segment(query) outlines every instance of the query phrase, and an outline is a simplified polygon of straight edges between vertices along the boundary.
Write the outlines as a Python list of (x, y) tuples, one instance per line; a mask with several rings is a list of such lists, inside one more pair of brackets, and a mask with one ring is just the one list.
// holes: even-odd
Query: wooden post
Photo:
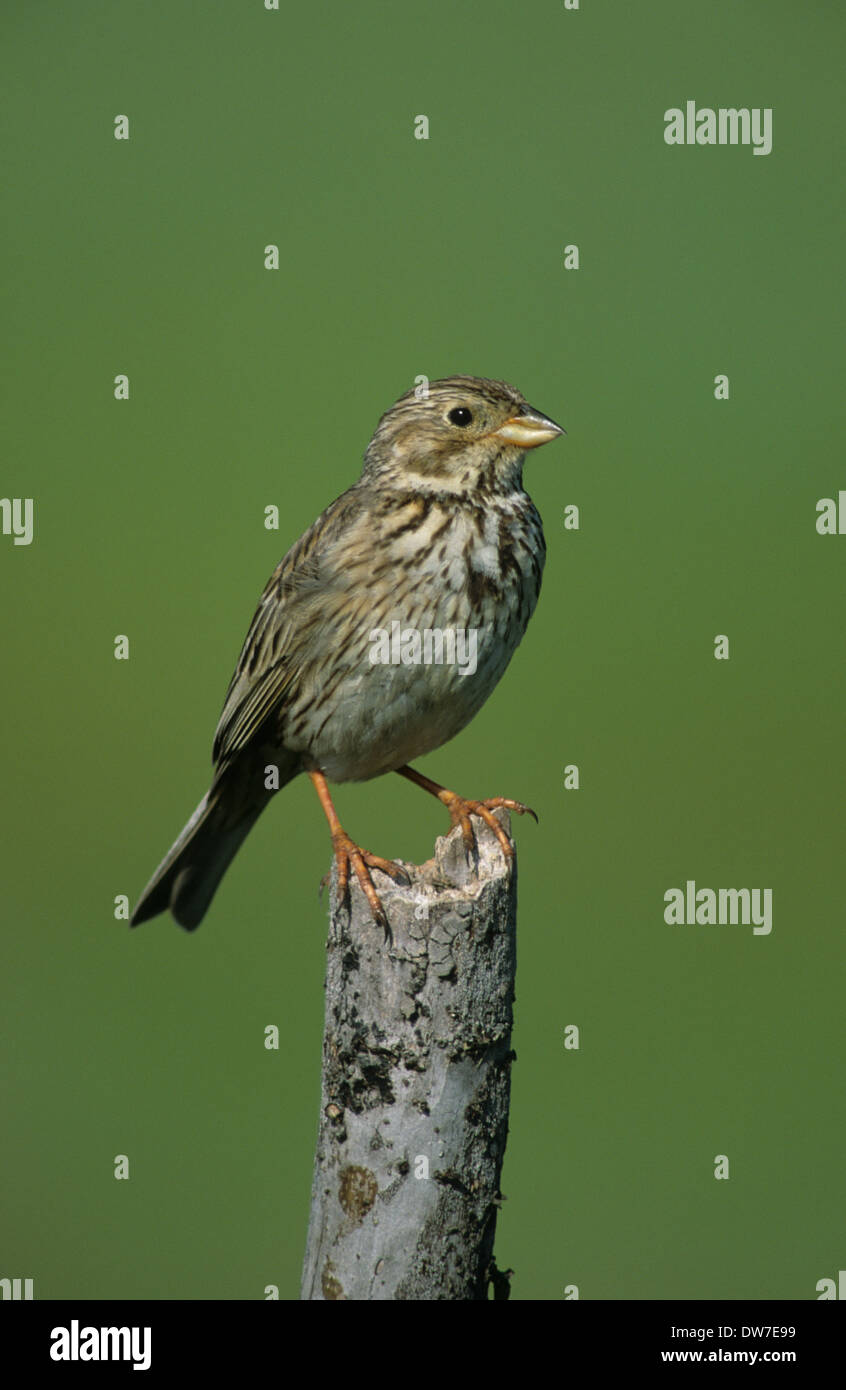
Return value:
[[(305, 1300), (481, 1300), (508, 1297), (508, 1278), (494, 1268), (493, 1247), (509, 1111), (512, 1013), (516, 963), (516, 858), (507, 862), (493, 833), (475, 817), (479, 859), (469, 866), (458, 827), (436, 843), (435, 856), (421, 867), (404, 865), (413, 881), (407, 889), (374, 874), (394, 935), (386, 944), (355, 881), (351, 886), (350, 912), (338, 905), (336, 873), (332, 873), (320, 1122), (301, 1298)], [(501, 822), (510, 835), (508, 814), (500, 811)]]

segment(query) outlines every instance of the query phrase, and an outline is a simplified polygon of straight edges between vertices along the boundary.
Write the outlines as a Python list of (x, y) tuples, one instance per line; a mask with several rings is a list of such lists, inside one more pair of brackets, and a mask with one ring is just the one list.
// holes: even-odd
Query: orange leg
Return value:
[(471, 814), (479, 816), (495, 833), (506, 857), (513, 857), (512, 847), (502, 827), (491, 812), (499, 807), (520, 814), (528, 813), (537, 821), (537, 815), (531, 808), (517, 801), (501, 797), (490, 798), (482, 801), (468, 800), (445, 788), (406, 765), (397, 769), (398, 773), (433, 795), (445, 805), (449, 812), (452, 826), (460, 824), (465, 847), (470, 855), (477, 849), (475, 836), (470, 818)]
[(395, 881), (407, 886), (410, 882), (408, 875), (398, 864), (369, 853), (352, 841), (340, 824), (329, 791), (325, 776), (321, 772), (309, 771), (308, 775), (314, 786), (329, 825), (338, 872), (339, 895), (342, 901), (348, 900), (350, 864), (368, 901), (374, 921), (383, 928), (386, 940), (391, 940), (391, 932), (386, 915), (372, 880), (369, 870), (375, 868), (386, 874)]

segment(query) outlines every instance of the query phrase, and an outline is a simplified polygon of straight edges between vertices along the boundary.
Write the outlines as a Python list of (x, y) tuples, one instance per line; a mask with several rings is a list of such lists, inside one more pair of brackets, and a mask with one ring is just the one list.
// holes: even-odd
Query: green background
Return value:
[[(35, 541), (27, 549), (2, 536), (3, 1176), (0, 1276), (34, 1277), (36, 1298), (263, 1298), (266, 1284), (297, 1297), (318, 1115), (326, 909), (315, 893), (331, 851), (323, 816), (305, 778), (288, 787), (251, 834), (196, 935), (162, 917), (133, 932), (113, 917), (115, 894), (134, 900), (209, 782), (211, 737), (255, 601), (280, 555), (354, 478), (378, 415), (422, 373), (503, 377), (569, 429), (567, 438), (527, 459), (526, 482), (545, 520), (549, 556), (539, 608), (505, 679), (470, 728), (419, 766), (466, 796), (515, 795), (537, 808), (541, 825), (519, 821), (520, 921), (512, 1113), (496, 1251), (517, 1299), (604, 1298), (808, 1298), (846, 1262), (842, 1188), (844, 645), (846, 536), (817, 535), (815, 502), (846, 487), (842, 450), (843, 6), (833, 3), (551, 3), (320, 4), (266, 12), (261, 2), (7, 3), (3, 4), (5, 431), (2, 495), (35, 498)], [(344, 826), (374, 852), (421, 861), (447, 823), (440, 808), (399, 777), (337, 790)], [(773, 150), (666, 147), (662, 112), (691, 98), (702, 106), (773, 107)], [(701, 886), (772, 887), (774, 929), (666, 926), (663, 893), (691, 877)], [(131, 1181), (114, 1180), (114, 1155), (130, 1156)], [(266, 244), (280, 245), (280, 271), (262, 268)], [(130, 636), (130, 661), (113, 660), (115, 635)], [(581, 530), (564, 530), (564, 506), (581, 507)], [(130, 141), (113, 139), (115, 115), (130, 116)], [(714, 660), (714, 636), (729, 635), (731, 660)], [(714, 1181), (715, 1155), (730, 1157), (730, 1181)], [(114, 400), (114, 375), (126, 372), (130, 401)], [(716, 374), (730, 376), (730, 400), (714, 400)], [(567, 1024), (580, 1026), (581, 1050), (563, 1048)], [(266, 505), (280, 506), (279, 532), (263, 528)], [(564, 270), (564, 246), (576, 243), (582, 266)], [(581, 790), (563, 788), (569, 763), (580, 766)], [(431, 120), (428, 142), (412, 138), (419, 113)], [(264, 1050), (264, 1028), (276, 1023), (282, 1046)]]

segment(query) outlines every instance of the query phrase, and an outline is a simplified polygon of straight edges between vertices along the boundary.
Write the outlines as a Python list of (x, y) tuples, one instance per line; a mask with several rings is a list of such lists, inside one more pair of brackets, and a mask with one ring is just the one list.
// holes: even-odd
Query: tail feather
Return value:
[(230, 809), (226, 808), (218, 787), (213, 787), (200, 803), (144, 890), (132, 914), (130, 925), (135, 926), (169, 909), (176, 921), (187, 930), (194, 930), (200, 923), (226, 870), (267, 803), (263, 801), (248, 808), (240, 819), (233, 821)]

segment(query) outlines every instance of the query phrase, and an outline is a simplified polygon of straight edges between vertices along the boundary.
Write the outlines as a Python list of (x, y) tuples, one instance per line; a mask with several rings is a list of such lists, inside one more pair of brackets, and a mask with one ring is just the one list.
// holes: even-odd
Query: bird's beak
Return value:
[(524, 449), (531, 449), (554, 439), (566, 431), (549, 418), (527, 406), (522, 412), (507, 419), (497, 430), (493, 431), (492, 437), (517, 445)]

